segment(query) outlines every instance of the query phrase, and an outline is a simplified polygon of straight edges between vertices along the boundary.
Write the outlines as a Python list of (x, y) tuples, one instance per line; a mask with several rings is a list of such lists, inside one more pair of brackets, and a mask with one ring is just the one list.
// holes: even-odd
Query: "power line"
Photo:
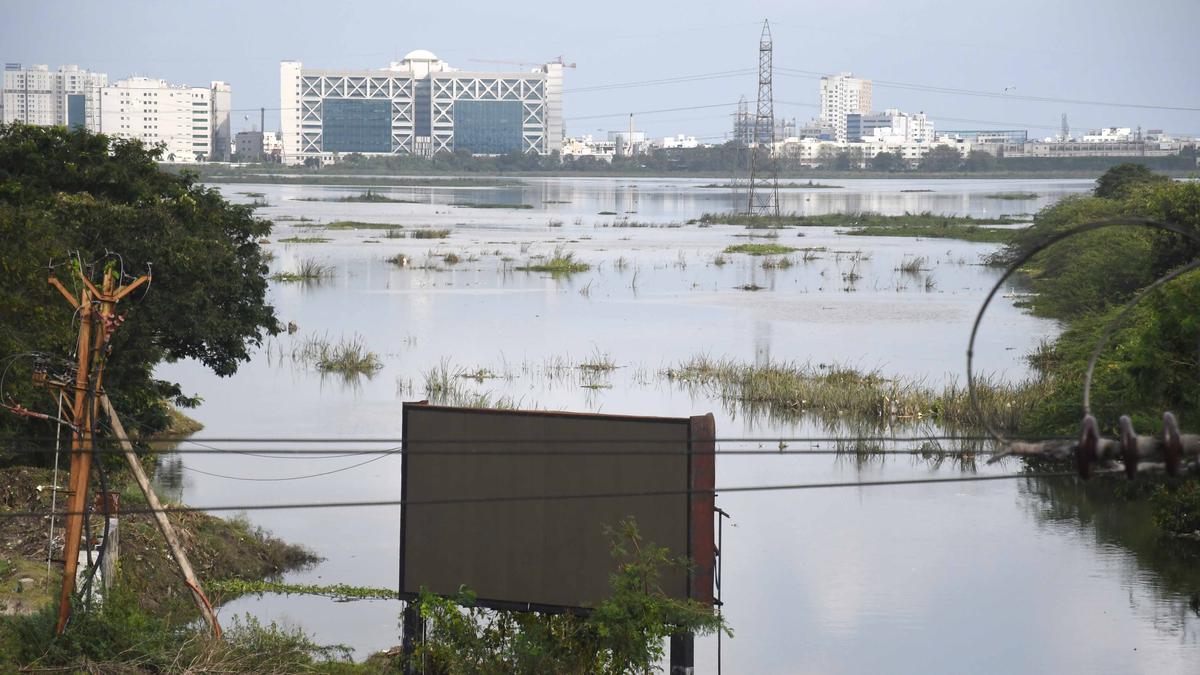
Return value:
[[(699, 489), (672, 489), (623, 492), (606, 492), (565, 494), (462, 497), (411, 500), (378, 500), (331, 502), (308, 502), (268, 504), (194, 506), (165, 506), (160, 509), (140, 508), (122, 509), (121, 515), (227, 511), (293, 510), (328, 508), (357, 508), (403, 506), (429, 506), (459, 504), (505, 503), (535, 501), (570, 501), (600, 499), (640, 498), (702, 494), (785, 492), (821, 489), (852, 488), (991, 481), (1025, 478), (1061, 478), (1074, 476), (1074, 472), (1040, 472), (1008, 474), (979, 475), (945, 478), (924, 478), (885, 480), (718, 487), (711, 490)], [(0, 511), (0, 518), (43, 517), (51, 515), (51, 511)], [(68, 512), (57, 515), (73, 515)]]
[[(944, 94), (1033, 102), (1059, 103), (1077, 105), (1084, 105), (1187, 112), (1200, 112), (1200, 107), (1104, 101), (1006, 93), (885, 80), (871, 78), (872, 85), (893, 88)], [(827, 73), (783, 67), (777, 69), (786, 76), (816, 79), (827, 76)]]
[(563, 90), (563, 94), (585, 93), (589, 92), (670, 84), (720, 79), (752, 74), (755, 69), (742, 69), (740, 70), (722, 71), (711, 73), (670, 77), (658, 79), (636, 81), (597, 85)]

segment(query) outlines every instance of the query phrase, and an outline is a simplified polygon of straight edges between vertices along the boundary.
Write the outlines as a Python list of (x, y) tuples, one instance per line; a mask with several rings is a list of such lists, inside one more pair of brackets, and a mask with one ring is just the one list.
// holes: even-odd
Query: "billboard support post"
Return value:
[(670, 636), (670, 675), (694, 675), (694, 636), (690, 633), (681, 633)]
[(416, 601), (407, 601), (402, 614), (402, 648), (406, 659), (405, 674), (409, 675), (417, 672), (411, 657), (422, 637), (419, 628), (421, 620), (419, 607)]

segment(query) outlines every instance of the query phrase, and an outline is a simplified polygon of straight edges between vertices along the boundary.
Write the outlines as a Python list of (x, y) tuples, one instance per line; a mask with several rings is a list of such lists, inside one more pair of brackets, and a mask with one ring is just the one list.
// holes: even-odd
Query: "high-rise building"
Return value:
[(25, 69), (20, 63), (7, 63), (4, 70), (2, 94), (0, 92), (0, 123), (23, 122), (27, 124), (45, 126), (57, 125), (98, 130), (100, 89), (107, 84), (107, 75), (83, 70), (73, 65), (63, 65), (56, 71), (50, 71), (47, 65), (33, 65)]
[(231, 104), (231, 86), (223, 81), (213, 81), (210, 86), (211, 92), (211, 150), (207, 159), (211, 161), (230, 162), (232, 141), (230, 118)]
[(433, 155), (438, 153), (467, 152), (473, 154), (550, 153), (562, 150), (562, 62), (551, 62), (525, 72), (478, 72), (457, 70), (428, 51), (416, 50), (383, 69), (351, 70), (307, 70), (297, 61), (281, 61), (280, 96), (283, 161), (292, 165), (312, 159), (328, 160), (340, 153)]
[(870, 80), (855, 78), (850, 72), (836, 75), (823, 76), (820, 81), (820, 121), (834, 129), (836, 141), (847, 141), (846, 115), (854, 113), (865, 115), (871, 113), (872, 85)]
[(161, 161), (183, 163), (228, 158), (230, 142), (228, 129), (231, 97), (230, 87), (225, 82), (212, 82), (209, 87), (194, 87), (168, 84), (165, 80), (142, 77), (132, 77), (102, 89), (100, 129), (106, 134), (115, 137), (141, 140), (148, 145), (164, 145)]

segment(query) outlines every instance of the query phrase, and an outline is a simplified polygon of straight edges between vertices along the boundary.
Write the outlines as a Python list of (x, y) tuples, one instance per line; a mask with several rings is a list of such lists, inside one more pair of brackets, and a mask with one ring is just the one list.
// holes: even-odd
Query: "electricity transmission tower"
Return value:
[(1061, 141), (1065, 143), (1069, 141), (1069, 128), (1067, 114), (1064, 112), (1061, 117)]
[[(764, 20), (763, 30), (760, 38), (759, 57), (758, 96), (750, 156), (748, 214), (779, 216), (778, 167), (775, 151), (775, 122), (773, 110), (773, 44), (768, 21)], [(760, 151), (765, 146), (766, 154), (760, 158)]]

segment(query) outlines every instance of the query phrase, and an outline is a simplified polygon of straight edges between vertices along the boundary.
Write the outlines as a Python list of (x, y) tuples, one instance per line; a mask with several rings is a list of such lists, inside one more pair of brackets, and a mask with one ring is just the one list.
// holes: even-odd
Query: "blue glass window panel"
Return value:
[(391, 138), (391, 101), (386, 99), (325, 99), (322, 103), (322, 150), (329, 152), (356, 152), (387, 153), (392, 151)]
[(519, 101), (485, 101), (459, 100), (454, 103), (453, 111), (454, 121), (454, 150), (465, 150), (474, 154), (509, 154), (523, 151), (523, 104)]

